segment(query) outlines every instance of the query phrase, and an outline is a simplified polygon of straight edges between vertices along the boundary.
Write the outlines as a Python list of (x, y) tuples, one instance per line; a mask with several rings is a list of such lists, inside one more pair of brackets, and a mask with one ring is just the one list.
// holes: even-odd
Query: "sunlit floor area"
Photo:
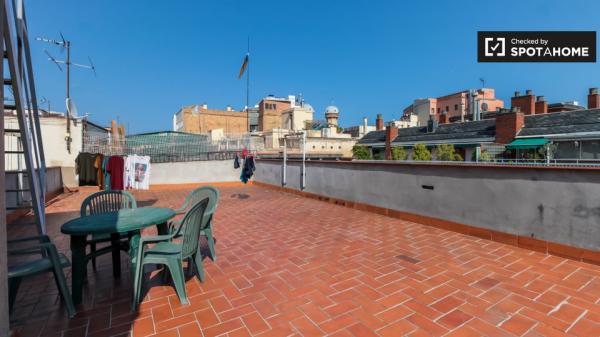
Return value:
[[(143, 283), (143, 301), (137, 312), (131, 312), (132, 284), (127, 253), (121, 253), (122, 277), (114, 280), (110, 254), (100, 257), (95, 271), (89, 263), (82, 302), (74, 319), (68, 319), (51, 274), (37, 276), (22, 283), (11, 318), (16, 336), (337, 336), (563, 336), (600, 336), (600, 267), (409, 222), (331, 204), (257, 186), (219, 186), (221, 194), (213, 225), (216, 240), (216, 261), (205, 258), (206, 281), (202, 283), (195, 277), (188, 277), (185, 285), (191, 305), (181, 305), (172, 284), (163, 281), (160, 269), (150, 268)], [(82, 201), (91, 191), (60, 195), (47, 209), (48, 233), (60, 250), (70, 258), (70, 237), (60, 233), (60, 225), (77, 216)], [(134, 191), (139, 206), (179, 207), (190, 189)], [(33, 227), (16, 223), (9, 226), (9, 239), (36, 233)], [(70, 286), (71, 268), (65, 268)]]

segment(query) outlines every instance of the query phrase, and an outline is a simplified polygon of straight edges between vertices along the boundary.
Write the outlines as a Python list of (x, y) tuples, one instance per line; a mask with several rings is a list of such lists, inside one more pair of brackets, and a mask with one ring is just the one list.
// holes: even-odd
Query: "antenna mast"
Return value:
[(89, 65), (80, 64), (72, 62), (70, 56), (71, 41), (65, 39), (62, 33), (60, 32), (61, 40), (57, 40), (39, 37), (36, 40), (47, 43), (53, 44), (61, 47), (66, 50), (66, 60), (58, 60), (51, 55), (46, 49), (44, 51), (48, 57), (48, 60), (56, 64), (58, 68), (62, 71), (61, 63), (66, 66), (66, 106), (67, 110), (66, 117), (67, 122), (66, 127), (66, 134), (65, 138), (67, 146), (67, 150), (70, 154), (71, 150), (70, 145), (72, 141), (70, 129), (70, 122), (72, 118), (71, 114), (74, 109), (74, 104), (71, 100), (70, 95), (70, 67), (73, 66), (92, 70), (96, 77), (96, 72), (94, 64), (92, 62), (91, 58), (88, 57)]

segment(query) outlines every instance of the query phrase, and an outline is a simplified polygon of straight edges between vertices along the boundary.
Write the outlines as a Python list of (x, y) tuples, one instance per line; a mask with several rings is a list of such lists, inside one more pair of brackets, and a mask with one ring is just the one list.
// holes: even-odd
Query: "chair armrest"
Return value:
[(37, 236), (27, 237), (11, 240), (7, 240), (7, 243), (12, 244), (10, 243), (15, 243), (31, 241), (36, 240), (40, 242), (41, 243), (46, 243), (51, 241), (47, 235), (40, 235), (42, 236)]
[(58, 252), (55, 245), (49, 241), (45, 243), (41, 243), (34, 246), (24, 248), (16, 249), (7, 249), (7, 255), (20, 255), (41, 254), (42, 250), (46, 250), (50, 255), (54, 255), (58, 258)]
[(169, 223), (169, 231), (171, 235), (177, 228), (181, 226), (182, 222), (182, 218), (181, 220), (174, 220)]
[(173, 238), (173, 234), (165, 234), (167, 235), (163, 235), (149, 236), (141, 237), (139, 243), (140, 247), (141, 247), (146, 244), (159, 242), (171, 240)]

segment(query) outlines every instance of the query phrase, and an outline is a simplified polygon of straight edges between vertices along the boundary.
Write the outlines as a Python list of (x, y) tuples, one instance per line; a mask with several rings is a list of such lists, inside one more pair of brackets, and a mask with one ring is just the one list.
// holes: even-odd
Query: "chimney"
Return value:
[(231, 112), (232, 110), (232, 108), (229, 104), (226, 108), (226, 111)]
[(427, 132), (429, 133), (433, 133), (437, 130), (438, 122), (432, 117), (434, 116), (430, 116), (430, 119), (428, 120), (427, 127)]
[(385, 158), (386, 160), (390, 160), (392, 159), (391, 152), (391, 145), (393, 141), (398, 135), (398, 128), (392, 125), (394, 124), (390, 123), (389, 123), (385, 130), (386, 130), (385, 145)]
[(496, 120), (496, 129), (495, 142), (502, 144), (507, 144), (511, 142), (518, 134), (524, 126), (525, 117), (524, 113), (517, 110), (519, 109), (514, 107), (510, 112), (497, 115)]
[(376, 129), (377, 131), (382, 130), (384, 129), (384, 125), (382, 117), (382, 114), (378, 114), (377, 116), (376, 123)]
[(363, 121), (364, 132), (366, 132), (366, 131), (368, 127), (368, 120), (366, 116), (365, 118), (364, 116)]
[(439, 115), (439, 124), (443, 124), (447, 123), (447, 116), (446, 112), (444, 112)]
[(591, 88), (589, 89), (588, 100), (588, 109), (596, 109), (600, 108), (600, 96), (598, 93), (598, 88)]
[(205, 103), (203, 103), (201, 107), (202, 109), (207, 110), (208, 108), (207, 104)]
[(535, 114), (543, 114), (548, 113), (548, 104), (546, 100), (545, 102), (545, 97), (543, 96), (538, 96), (535, 105)]
[(534, 114), (535, 112), (535, 97), (532, 90), (527, 89), (525, 96), (520, 96), (520, 93), (517, 91), (515, 92), (515, 96), (511, 98), (511, 106), (520, 108), (520, 111), (527, 115)]

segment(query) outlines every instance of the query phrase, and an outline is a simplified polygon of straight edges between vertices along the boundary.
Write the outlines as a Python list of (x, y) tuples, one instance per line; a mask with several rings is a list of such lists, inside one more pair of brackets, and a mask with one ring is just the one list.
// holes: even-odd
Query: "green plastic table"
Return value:
[(123, 209), (119, 211), (77, 218), (69, 221), (62, 225), (61, 233), (71, 235), (72, 269), (72, 295), (75, 305), (82, 302), (82, 292), (86, 271), (86, 239), (88, 235), (102, 233), (111, 234), (113, 269), (113, 275), (118, 278), (121, 274), (119, 243), (121, 233), (130, 233), (130, 243), (129, 254), (131, 258), (136, 254), (140, 236), (140, 230), (153, 225), (157, 225), (159, 234), (167, 234), (167, 221), (176, 215), (175, 211), (169, 208), (143, 207), (145, 208)]

